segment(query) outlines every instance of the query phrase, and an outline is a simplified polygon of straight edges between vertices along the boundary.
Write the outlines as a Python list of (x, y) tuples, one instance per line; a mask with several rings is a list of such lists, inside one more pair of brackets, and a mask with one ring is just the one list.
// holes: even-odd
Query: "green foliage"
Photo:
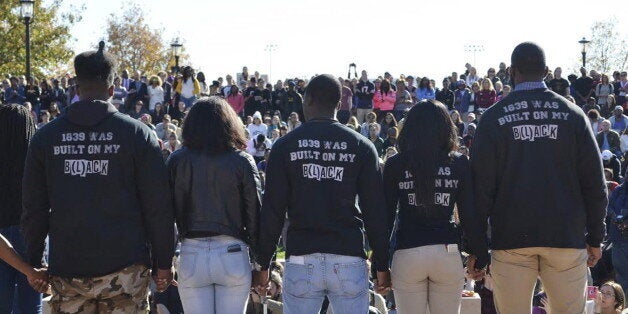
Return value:
[[(74, 54), (69, 45), (72, 38), (70, 31), (71, 26), (81, 20), (82, 8), (73, 8), (73, 13), (64, 13), (59, 10), (63, 0), (55, 0), (46, 6), (40, 1), (35, 1), (34, 16), (31, 25), (31, 72), (36, 77), (41, 77), (45, 75), (50, 75), (69, 64)], [(19, 0), (1, 0), (0, 5), (0, 51), (0, 74), (25, 75), (26, 52), (25, 43), (25, 26), (20, 16), (20, 5)]]
[(620, 32), (617, 19), (613, 17), (606, 20), (597, 21), (591, 26), (592, 35), (591, 42), (587, 50), (587, 67), (593, 69), (610, 74), (616, 70), (625, 70), (628, 63), (628, 33), (624, 33)]

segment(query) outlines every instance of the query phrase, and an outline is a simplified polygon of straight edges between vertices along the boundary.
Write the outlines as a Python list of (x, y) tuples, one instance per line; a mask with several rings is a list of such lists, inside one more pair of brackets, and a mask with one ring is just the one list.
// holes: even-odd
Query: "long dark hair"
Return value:
[[(36, 124), (31, 114), (23, 105), (11, 104), (9, 105), (0, 105), (0, 142), (3, 146), (0, 150), (0, 204), (10, 210), (17, 209), (21, 212), (22, 194), (21, 189), (22, 185), (21, 182), (29, 143), (35, 132), (36, 128)], [(12, 221), (1, 221), (0, 228), (7, 223), (15, 223)], [(19, 217), (13, 217), (19, 221)], [(3, 218), (10, 218), (4, 215)]]
[(405, 159), (414, 179), (416, 194), (416, 203), (420, 205), (429, 205), (434, 204), (434, 191), (435, 179), (438, 165), (447, 160), (452, 152), (456, 150), (457, 140), (456, 128), (451, 119), (446, 107), (441, 102), (434, 100), (427, 100), (417, 103), (408, 113), (398, 140), (399, 151)]
[(246, 139), (243, 124), (235, 112), (225, 100), (219, 97), (213, 96), (200, 98), (192, 107), (186, 117), (182, 133), (183, 141), (183, 145), (190, 149), (212, 154), (224, 153), (234, 149), (241, 149), (246, 146)]
[(381, 83), (380, 87), (382, 96), (383, 95), (385, 94), (387, 95), (391, 90), (391, 86), (390, 82), (386, 79), (384, 79)]

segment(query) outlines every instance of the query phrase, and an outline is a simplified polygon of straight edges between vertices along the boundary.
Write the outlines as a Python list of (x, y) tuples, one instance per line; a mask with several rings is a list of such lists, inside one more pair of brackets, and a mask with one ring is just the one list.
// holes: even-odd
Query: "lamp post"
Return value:
[(584, 37), (577, 43), (583, 44), (582, 45), (582, 59), (583, 67), (586, 67), (586, 45), (591, 42)]
[(479, 44), (468, 44), (464, 46), (465, 52), (474, 54), (473, 55), (473, 65), (474, 67), (477, 66), (476, 63), (476, 53), (482, 52), (485, 50), (483, 45)]
[(265, 51), (269, 53), (269, 75), (268, 79), (269, 83), (271, 81), (272, 73), (272, 52), (276, 50), (277, 46), (276, 44), (269, 44), (265, 46)]
[(20, 14), (22, 18), (25, 25), (26, 32), (25, 36), (26, 58), (26, 76), (28, 79), (31, 75), (30, 54), (30, 26), (34, 13), (34, 0), (20, 0)]
[(179, 38), (176, 38), (175, 40), (171, 45), (172, 52), (175, 58), (175, 65), (172, 70), (174, 72), (178, 74), (179, 70), (179, 59), (181, 51), (182, 44), (180, 43), (179, 42)]

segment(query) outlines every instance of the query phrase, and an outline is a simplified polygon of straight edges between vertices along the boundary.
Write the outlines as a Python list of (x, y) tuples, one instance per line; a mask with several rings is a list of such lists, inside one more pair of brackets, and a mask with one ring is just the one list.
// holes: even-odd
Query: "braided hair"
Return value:
[(22, 202), (21, 183), (28, 146), (31, 139), (35, 132), (36, 125), (34, 119), (28, 110), (24, 106), (16, 104), (0, 105), (0, 145), (2, 145), (2, 149), (0, 149), (0, 204), (2, 204), (2, 211), (0, 211), (0, 229), (7, 224), (9, 225), (18, 224), (21, 212)]
[(74, 60), (74, 66), (77, 77), (79, 81), (90, 81), (100, 83), (105, 83), (109, 86), (113, 86), (113, 82), (115, 75), (117, 64), (113, 55), (104, 51), (105, 44), (104, 41), (100, 41), (98, 51), (90, 51), (84, 52), (76, 56)]

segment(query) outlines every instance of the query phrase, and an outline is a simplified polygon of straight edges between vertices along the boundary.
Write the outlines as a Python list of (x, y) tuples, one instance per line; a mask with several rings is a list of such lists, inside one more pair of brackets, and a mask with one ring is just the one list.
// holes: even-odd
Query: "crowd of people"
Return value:
[[(358, 77), (341, 78), (328, 75), (280, 80), (273, 85), (245, 66), (235, 81), (231, 74), (209, 82), (203, 73), (186, 66), (176, 73), (116, 72), (115, 60), (101, 48), (75, 57), (75, 75), (40, 80), (8, 75), (0, 87), (3, 151), (0, 201), (9, 205), (0, 214), (0, 264), (0, 313), (41, 311), (41, 293), (52, 293), (51, 305), (55, 313), (147, 311), (149, 277), (154, 280), (151, 302), (158, 313), (312, 313), (385, 313), (393, 309), (401, 313), (458, 313), (464, 289), (473, 290), (482, 297), (482, 313), (525, 313), (582, 313), (588, 296), (596, 313), (621, 313), (628, 284), (628, 190), (623, 182), (628, 156), (628, 80), (625, 70), (610, 75), (582, 68), (580, 74), (563, 77), (561, 67), (548, 71), (541, 48), (526, 42), (514, 50), (510, 68), (503, 63), (482, 75), (471, 65), (445, 76), (440, 87), (431, 78), (409, 75), (369, 77), (366, 70)], [(286, 254), (286, 262), (275, 261), (278, 241)]]

